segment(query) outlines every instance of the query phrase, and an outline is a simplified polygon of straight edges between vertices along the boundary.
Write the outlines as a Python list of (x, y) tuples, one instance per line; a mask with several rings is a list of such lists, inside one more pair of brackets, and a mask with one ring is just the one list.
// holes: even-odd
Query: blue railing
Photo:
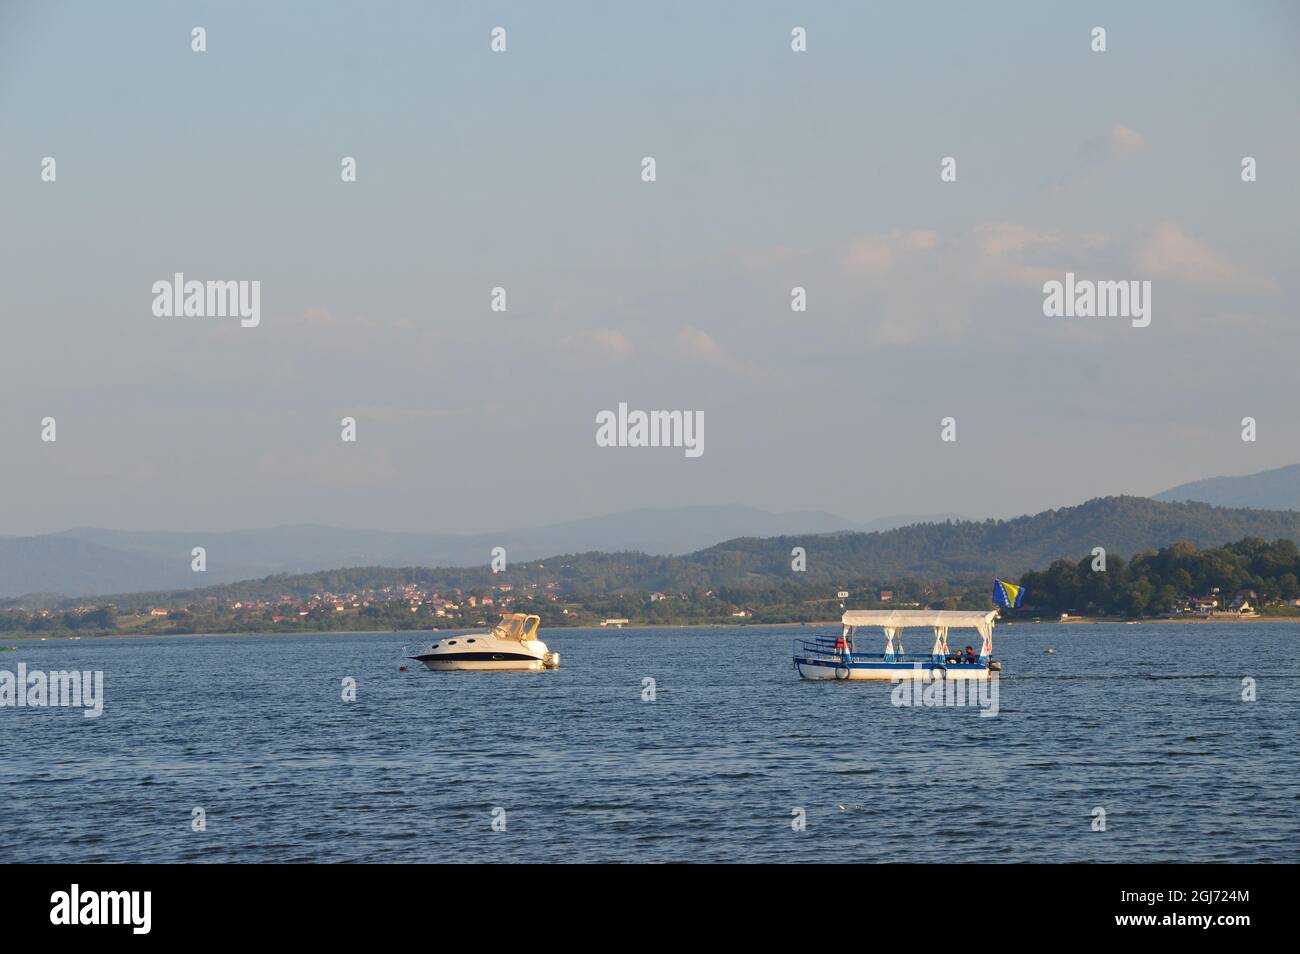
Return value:
[[(802, 655), (840, 658), (844, 652), (835, 648), (836, 638), (818, 637), (814, 640), (798, 639), (794, 640), (794, 651), (796, 655)], [(929, 652), (923, 653), (893, 653), (892, 660), (901, 662), (918, 661), (927, 662), (934, 659)], [(851, 652), (852, 658), (856, 660), (882, 660), (886, 658), (886, 654), (882, 652)]]
[[(842, 659), (843, 651), (835, 648), (838, 637), (828, 637), (820, 636), (813, 639), (794, 639), (794, 655), (835, 659)], [(891, 662), (933, 662), (944, 663), (947, 657), (935, 656), (928, 652), (899, 652), (888, 656), (882, 652), (851, 652), (852, 660), (870, 661), (875, 660), (887, 660)], [(961, 662), (945, 663), (951, 666), (966, 664)], [(988, 661), (981, 656), (980, 665)]]

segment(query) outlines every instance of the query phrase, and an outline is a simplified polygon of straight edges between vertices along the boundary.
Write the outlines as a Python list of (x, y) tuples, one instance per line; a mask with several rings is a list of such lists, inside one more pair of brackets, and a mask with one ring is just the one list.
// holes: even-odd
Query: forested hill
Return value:
[(1207, 549), (1246, 537), (1300, 539), (1300, 512), (1219, 508), (1199, 503), (1167, 503), (1125, 496), (1094, 499), (1078, 506), (1011, 519), (920, 524), (880, 533), (827, 535), (800, 541), (794, 537), (731, 540), (683, 558), (681, 573), (702, 574), (701, 579), (730, 584), (789, 576), (791, 547), (804, 545), (808, 556), (806, 581), (881, 580), (904, 576), (952, 578), (967, 574), (1015, 575), (1061, 558), (1079, 559), (1098, 545), (1113, 553), (1134, 554), (1182, 541)]
[[(1137, 497), (1097, 498), (1081, 505), (1012, 519), (921, 524), (880, 532), (737, 539), (683, 556), (592, 552), (510, 564), (504, 573), (492, 575), (488, 567), (439, 569), (365, 567), (291, 576), (283, 575), (208, 589), (203, 593), (230, 599), (264, 599), (326, 592), (343, 593), (406, 583), (468, 589), (506, 583), (520, 585), (553, 583), (560, 594), (589, 594), (662, 590), (666, 592), (724, 587), (763, 589), (778, 586), (872, 581), (884, 584), (903, 577), (955, 580), (976, 575), (1011, 577), (1061, 558), (1077, 560), (1101, 545), (1107, 552), (1129, 556), (1182, 541), (1204, 549), (1249, 537), (1300, 540), (1300, 513), (1218, 508), (1198, 503), (1165, 503)], [(796, 546), (806, 550), (806, 571), (791, 572), (791, 552)], [(163, 602), (163, 594), (146, 594)]]

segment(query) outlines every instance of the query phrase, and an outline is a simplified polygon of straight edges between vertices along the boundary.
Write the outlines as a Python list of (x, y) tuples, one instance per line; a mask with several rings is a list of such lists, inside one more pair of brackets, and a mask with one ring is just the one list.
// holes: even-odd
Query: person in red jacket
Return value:
[(842, 634), (836, 638), (835, 650), (846, 662), (851, 659), (847, 638)]
[(965, 649), (965, 653), (962, 659), (963, 662), (969, 664), (974, 664), (978, 662), (978, 658), (972, 647), (968, 645)]

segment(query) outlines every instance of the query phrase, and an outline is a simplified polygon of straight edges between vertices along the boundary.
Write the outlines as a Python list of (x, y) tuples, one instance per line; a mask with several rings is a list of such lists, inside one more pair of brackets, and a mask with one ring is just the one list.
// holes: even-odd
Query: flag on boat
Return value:
[(1023, 600), (1023, 590), (1021, 586), (1005, 582), (995, 578), (993, 589), (992, 600), (995, 605), (1008, 609), (1021, 607)]

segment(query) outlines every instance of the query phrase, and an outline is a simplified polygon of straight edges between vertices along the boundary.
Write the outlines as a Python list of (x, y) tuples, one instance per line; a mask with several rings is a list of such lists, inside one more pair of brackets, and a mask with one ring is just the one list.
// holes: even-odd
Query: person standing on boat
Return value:
[(851, 661), (851, 656), (847, 639), (842, 632), (837, 639), (835, 647), (837, 651), (846, 664)]

